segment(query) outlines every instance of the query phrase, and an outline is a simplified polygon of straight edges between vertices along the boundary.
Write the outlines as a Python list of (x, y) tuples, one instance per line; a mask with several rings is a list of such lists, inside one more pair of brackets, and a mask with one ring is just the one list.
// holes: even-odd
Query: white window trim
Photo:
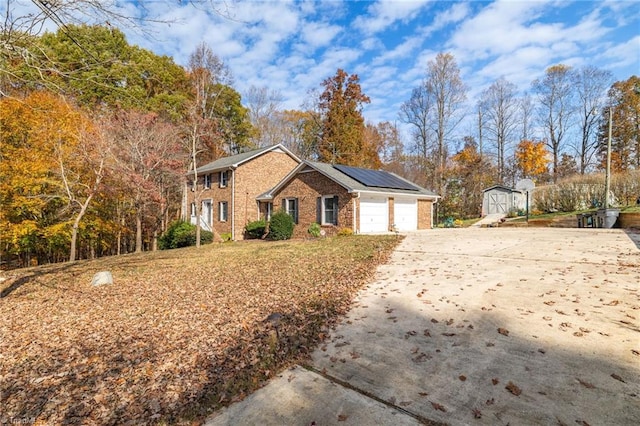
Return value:
[[(205, 223), (211, 226), (213, 225), (214, 219), (213, 204), (213, 200), (211, 199), (204, 199), (201, 203), (201, 213), (200, 215), (204, 222)], [(212, 208), (209, 210), (205, 209), (205, 204), (209, 204)], [(205, 216), (205, 213), (208, 213), (208, 216)]]
[[(327, 199), (331, 199), (333, 203), (333, 201), (335, 197), (335, 195), (325, 195), (321, 197), (321, 225), (334, 225), (334, 223), (333, 222), (329, 222), (326, 220), (325, 201)], [(338, 214), (337, 209), (337, 204), (334, 213), (336, 215)]]
[(191, 217), (195, 217), (196, 215), (196, 204), (197, 203), (194, 202), (190, 203), (190, 215)]
[[(219, 207), (219, 221), (222, 222), (227, 222), (228, 220), (228, 202), (226, 201), (221, 201), (218, 203)], [(225, 214), (223, 219), (223, 217), (223, 206), (225, 206)]]
[(226, 171), (223, 171), (219, 172), (219, 187), (222, 188), (226, 188), (228, 184), (228, 171), (224, 170)]
[(211, 174), (207, 174), (205, 175), (204, 176), (204, 180), (203, 185), (204, 189), (209, 189), (211, 188), (212, 178)]
[[(294, 220), (294, 223), (298, 224), (297, 223), (296, 217), (299, 213), (299, 202), (296, 202), (297, 198), (293, 197), (289, 197), (291, 198), (284, 198), (285, 204), (285, 212), (291, 216)], [(295, 210), (291, 211), (289, 208), (290, 201), (292, 201), (295, 206)], [(294, 213), (295, 211), (295, 214), (291, 214)]]
[(267, 202), (266, 211), (266, 219), (268, 222), (271, 218), (273, 209), (273, 203), (271, 202)]

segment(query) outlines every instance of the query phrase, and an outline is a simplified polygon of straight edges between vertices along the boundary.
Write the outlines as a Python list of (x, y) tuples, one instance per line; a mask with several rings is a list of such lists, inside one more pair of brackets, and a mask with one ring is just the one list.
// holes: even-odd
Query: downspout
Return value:
[(356, 196), (353, 199), (353, 230), (354, 234), (355, 234), (359, 233), (359, 229), (357, 226), (357, 220), (358, 214), (356, 211), (357, 205), (357, 201), (360, 197), (360, 192), (356, 192)]
[(231, 236), (232, 241), (236, 241), (235, 234), (235, 213), (236, 215), (235, 208), (235, 168), (233, 167), (229, 170), (231, 170), (232, 180), (231, 184), (232, 186), (231, 209), (232, 214), (231, 215), (231, 224), (232, 238)]

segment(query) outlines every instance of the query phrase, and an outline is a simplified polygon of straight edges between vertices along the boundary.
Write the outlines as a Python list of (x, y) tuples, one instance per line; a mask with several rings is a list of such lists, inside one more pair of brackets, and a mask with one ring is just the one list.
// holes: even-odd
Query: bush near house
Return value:
[[(159, 247), (161, 250), (178, 248), (192, 246), (196, 245), (196, 226), (184, 221), (176, 221), (171, 223), (167, 230), (159, 239)], [(201, 230), (201, 244), (211, 243), (213, 240), (213, 234), (209, 231)]]
[(294, 221), (292, 217), (287, 213), (283, 211), (277, 211), (271, 218), (269, 225), (269, 238), (272, 240), (286, 240), (291, 238), (293, 234), (294, 225)]
[(267, 223), (264, 219), (250, 222), (245, 226), (245, 232), (248, 238), (255, 239), (262, 238), (266, 231)]

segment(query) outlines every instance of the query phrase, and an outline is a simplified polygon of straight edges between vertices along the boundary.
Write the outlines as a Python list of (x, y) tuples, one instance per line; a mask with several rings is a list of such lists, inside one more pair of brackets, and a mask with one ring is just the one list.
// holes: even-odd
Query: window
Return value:
[(286, 198), (282, 200), (283, 204), (283, 210), (290, 215), (291, 215), (294, 220), (294, 223), (298, 224), (298, 199), (296, 198)]
[(193, 217), (197, 216), (196, 215), (196, 205), (195, 203), (191, 203), (190, 208), (190, 215)]
[(271, 218), (271, 217), (273, 210), (273, 204), (272, 202), (268, 202), (266, 206), (266, 219), (268, 222)]
[(222, 223), (228, 220), (228, 202), (224, 201), (220, 201), (222, 202), (219, 202), (219, 219)]
[(213, 205), (212, 200), (208, 199), (210, 200), (204, 200), (202, 203), (202, 207), (201, 218), (204, 222), (207, 225), (211, 225), (213, 222)]
[(211, 187), (211, 182), (212, 178), (211, 174), (206, 174), (208, 175), (204, 175), (204, 188), (206, 189), (210, 189)]
[(322, 196), (320, 201), (321, 203), (321, 214), (320, 223), (323, 225), (337, 225), (338, 207), (338, 197), (331, 195), (329, 196)]
[(228, 171), (221, 171), (219, 177), (219, 187), (222, 188), (226, 187), (228, 183)]

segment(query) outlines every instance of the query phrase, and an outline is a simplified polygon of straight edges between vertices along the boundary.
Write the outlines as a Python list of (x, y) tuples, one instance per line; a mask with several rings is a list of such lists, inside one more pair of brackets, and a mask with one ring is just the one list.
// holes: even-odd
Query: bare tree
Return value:
[(449, 139), (453, 131), (463, 118), (462, 108), (466, 98), (467, 89), (460, 76), (460, 71), (453, 55), (449, 53), (438, 53), (435, 59), (428, 63), (426, 82), (427, 91), (431, 94), (434, 104), (434, 111), (435, 115), (431, 129), (435, 132), (437, 161), (438, 166), (437, 175), (438, 183), (437, 187), (440, 194), (444, 193), (445, 188), (444, 173), (446, 166)]
[(430, 114), (433, 112), (434, 106), (432, 95), (427, 89), (426, 81), (423, 81), (420, 85), (412, 90), (412, 94), (410, 99), (402, 104), (400, 110), (400, 120), (404, 123), (410, 126), (416, 150), (420, 156), (425, 157), (429, 154), (430, 148)]
[(597, 129), (601, 111), (606, 101), (606, 92), (612, 82), (613, 78), (611, 72), (597, 68), (593, 66), (586, 66), (572, 72), (572, 79), (577, 99), (577, 108), (579, 117), (580, 135), (580, 139), (575, 147), (576, 152), (579, 160), (579, 168), (580, 174), (584, 174), (592, 163), (596, 153), (597, 142)]
[(531, 95), (527, 92), (520, 99), (520, 120), (522, 124), (522, 131), (520, 136), (520, 140), (529, 140), (531, 131), (531, 124), (533, 119), (533, 115), (535, 108)]
[(233, 83), (233, 77), (228, 67), (213, 51), (206, 43), (201, 43), (189, 57), (189, 68), (194, 94), (194, 98), (188, 112), (188, 119), (185, 125), (185, 138), (189, 152), (190, 162), (189, 169), (191, 174), (191, 190), (194, 196), (196, 223), (196, 248), (201, 246), (201, 197), (205, 187), (199, 183), (197, 170), (201, 160), (204, 162), (214, 160), (223, 154), (215, 143), (218, 124), (216, 114), (216, 107), (219, 102), (225, 86)]
[(501, 77), (482, 93), (480, 105), (483, 111), (484, 127), (489, 134), (495, 145), (498, 171), (498, 180), (503, 183), (505, 175), (505, 153), (508, 145), (511, 141), (517, 124), (517, 117), (518, 105), (516, 95), (517, 89), (516, 85)]
[[(39, 83), (55, 89), (55, 85), (48, 75), (65, 74), (70, 78), (69, 71), (62, 72), (58, 64), (47, 56), (44, 51), (34, 52), (34, 38), (40, 35), (52, 23), (67, 37), (70, 42), (83, 50), (89, 60), (98, 61), (86, 46), (74, 37), (70, 29), (71, 25), (99, 25), (111, 28), (131, 28), (148, 36), (153, 36), (151, 32), (145, 31), (141, 23), (169, 24), (173, 21), (154, 14), (154, 7), (147, 8), (144, 2), (136, 2), (137, 8), (143, 10), (143, 14), (131, 14), (129, 9), (118, 1), (92, 0), (31, 0), (31, 2), (20, 0), (3, 0), (5, 6), (0, 8), (3, 13), (0, 29), (0, 96), (7, 96), (12, 81), (20, 78), (11, 72), (11, 67), (6, 66), (9, 62), (17, 60), (33, 70), (30, 77), (40, 79)], [(183, 3), (200, 8), (205, 7), (213, 13), (226, 18), (230, 18), (230, 11), (227, 3), (213, 0), (191, 0)], [(173, 4), (175, 0), (158, 0)]]
[(261, 147), (273, 145), (282, 142), (283, 137), (281, 128), (278, 122), (278, 114), (283, 98), (280, 92), (276, 90), (270, 90), (266, 87), (261, 87), (251, 86), (248, 91), (245, 97), (245, 103), (249, 110), (250, 121), (257, 130), (257, 133), (254, 139), (254, 143), (257, 147)]
[(574, 104), (572, 74), (571, 67), (561, 64), (549, 67), (545, 72), (544, 78), (533, 80), (532, 87), (537, 96), (539, 104), (539, 117), (546, 134), (545, 142), (550, 149), (553, 157), (553, 182), (557, 181), (558, 175), (560, 155), (565, 147), (565, 137), (571, 125), (571, 118), (575, 109)]

